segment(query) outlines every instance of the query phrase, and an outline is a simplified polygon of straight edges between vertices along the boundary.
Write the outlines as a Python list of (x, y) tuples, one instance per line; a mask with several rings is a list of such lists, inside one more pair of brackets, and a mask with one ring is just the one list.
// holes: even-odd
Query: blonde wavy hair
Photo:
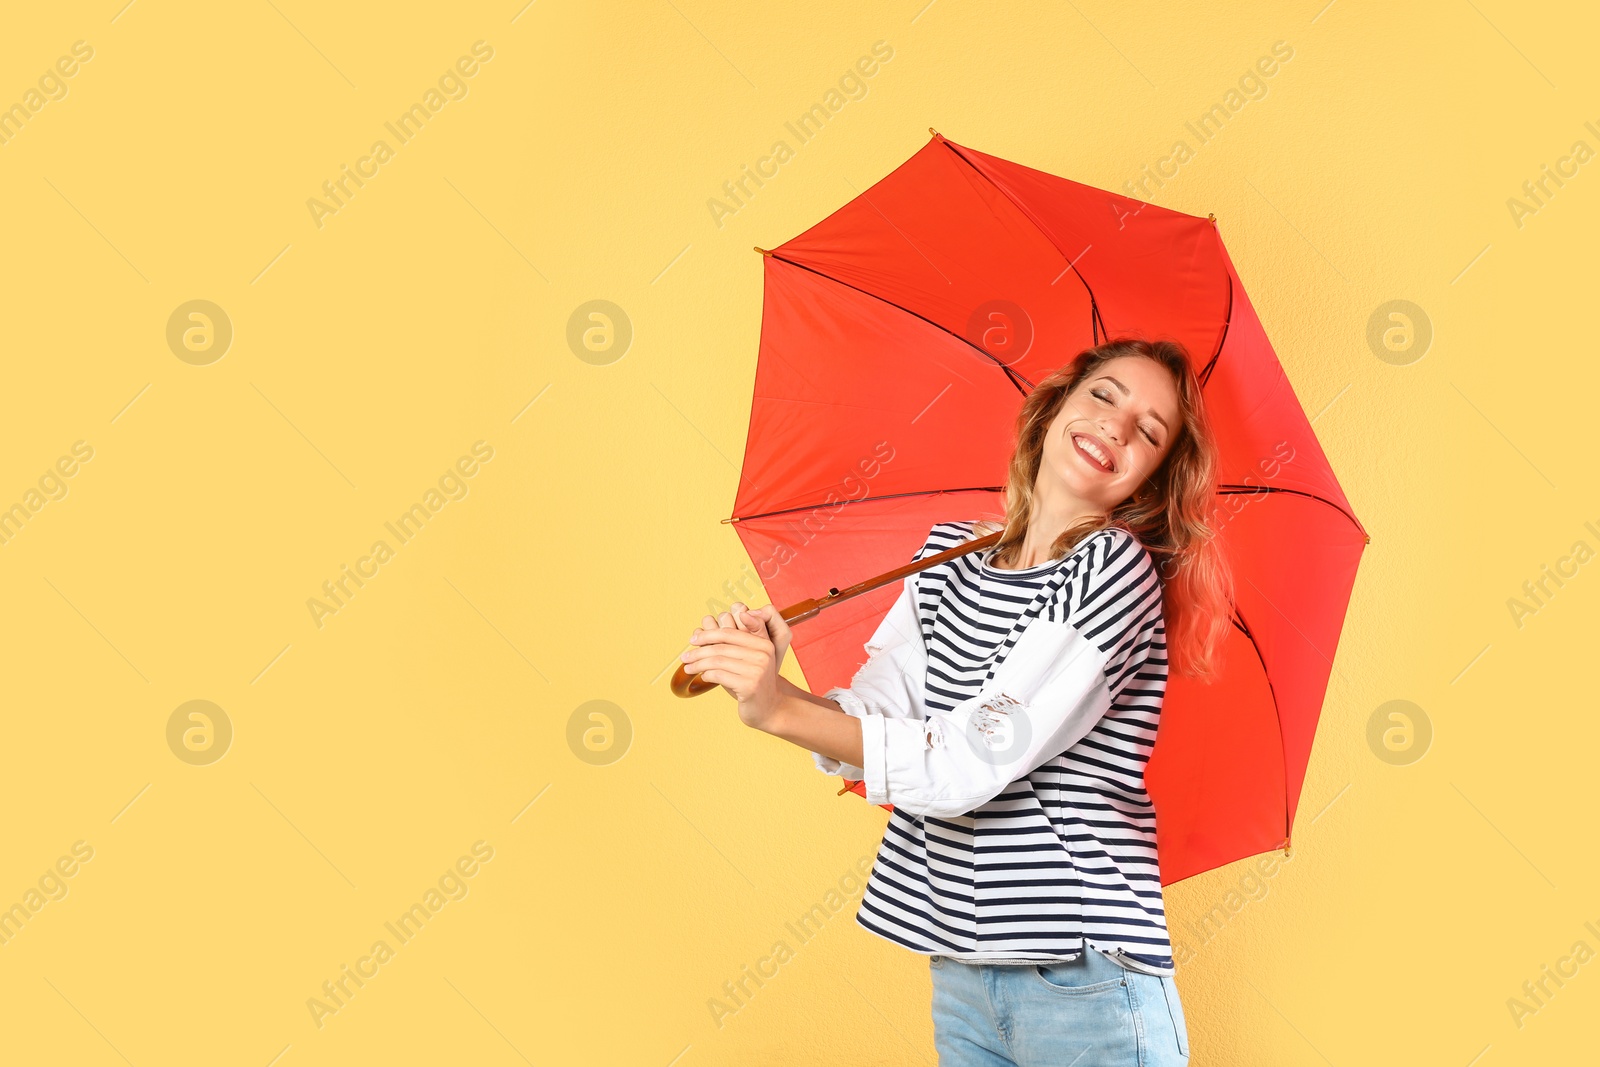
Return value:
[(1219, 671), (1222, 649), (1233, 615), (1233, 576), (1208, 519), (1217, 489), (1217, 444), (1206, 413), (1200, 384), (1183, 345), (1173, 341), (1120, 337), (1081, 351), (1074, 359), (1039, 382), (1027, 396), (1015, 424), (1015, 447), (1009, 466), (1004, 521), (982, 520), (974, 528), (978, 535), (1004, 529), (992, 559), (1013, 566), (1033, 516), (1035, 487), (1047, 430), (1074, 388), (1104, 363), (1126, 355), (1152, 359), (1170, 372), (1176, 388), (1181, 427), (1162, 463), (1131, 496), (1106, 515), (1085, 516), (1061, 533), (1052, 546), (1052, 558), (1067, 556), (1087, 535), (1117, 525), (1128, 531), (1151, 553), (1161, 577), (1170, 669), (1180, 674), (1211, 682)]

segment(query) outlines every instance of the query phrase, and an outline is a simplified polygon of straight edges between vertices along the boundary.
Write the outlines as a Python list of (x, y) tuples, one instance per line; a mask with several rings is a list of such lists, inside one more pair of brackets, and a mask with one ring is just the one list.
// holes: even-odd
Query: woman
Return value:
[(1197, 379), (1181, 345), (1122, 338), (1088, 349), (1032, 389), (1018, 416), (1002, 523), (938, 522), (913, 558), (920, 559), (999, 528), (998, 544), (913, 574), (866, 648), (870, 656), (847, 687), (812, 696), (777, 674), (792, 635), (773, 605), (706, 616), (692, 637), (684, 668), (724, 687), (737, 701), (742, 722), (810, 750), (820, 770), (864, 781), (869, 802), (894, 805), (856, 920), (867, 930), (930, 958), (935, 1041), (943, 1067), (1073, 1064), (1077, 1067), (1157, 1067), (1188, 1063), (1188, 1035), (1176, 986), (1155, 847), (1155, 813), (1143, 784), (1171, 663), (1181, 673), (1209, 680), (1231, 615), (1232, 580), (1206, 519), (1215, 489), (1216, 454)]

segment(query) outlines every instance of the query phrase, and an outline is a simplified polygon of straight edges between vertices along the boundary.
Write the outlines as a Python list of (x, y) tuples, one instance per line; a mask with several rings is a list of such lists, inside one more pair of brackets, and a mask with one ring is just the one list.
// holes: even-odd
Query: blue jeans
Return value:
[(938, 955), (930, 956), (933, 1022), (939, 1067), (1184, 1067), (1189, 1061), (1188, 1034), (1174, 979), (1127, 969), (1088, 945), (1077, 961), (1031, 965), (966, 963)]

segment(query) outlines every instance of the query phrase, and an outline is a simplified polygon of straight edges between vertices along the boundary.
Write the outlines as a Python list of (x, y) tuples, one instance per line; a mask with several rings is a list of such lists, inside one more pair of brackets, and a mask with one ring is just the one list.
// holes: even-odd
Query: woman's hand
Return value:
[(773, 642), (775, 654), (775, 669), (780, 671), (792, 641), (792, 630), (775, 605), (769, 604), (757, 609), (750, 609), (740, 602), (734, 602), (730, 607), (730, 611), (715, 617), (708, 614), (702, 618), (702, 628), (708, 629), (735, 626), (733, 613), (737, 612), (744, 621), (743, 628), (753, 633), (766, 635)]
[(701, 628), (694, 631), (689, 641), (696, 646), (681, 655), (686, 673), (698, 674), (705, 680), (722, 686), (738, 703), (741, 722), (762, 730), (769, 726), (779, 701), (778, 668), (790, 644), (791, 632), (774, 605), (754, 610), (747, 609), (742, 603), (734, 603), (729, 612), (703, 616)]
[(766, 634), (774, 643), (776, 662), (776, 669), (780, 671), (791, 644), (792, 636), (791, 628), (775, 605), (769, 604), (757, 609), (752, 610), (737, 602), (732, 605), (733, 610), (742, 610), (748, 615), (758, 616), (764, 624)]

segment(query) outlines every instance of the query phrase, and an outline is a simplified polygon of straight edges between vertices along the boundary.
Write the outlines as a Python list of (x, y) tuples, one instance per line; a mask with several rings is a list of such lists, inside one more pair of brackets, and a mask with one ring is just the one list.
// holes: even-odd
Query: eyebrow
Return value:
[[(1100, 379), (1109, 381), (1116, 385), (1125, 396), (1130, 394), (1129, 388), (1117, 379), (1109, 375), (1103, 375)], [(1157, 412), (1152, 409), (1150, 413), (1156, 420), (1160, 422), (1164, 430), (1168, 430), (1170, 433), (1170, 428), (1166, 420)]]

